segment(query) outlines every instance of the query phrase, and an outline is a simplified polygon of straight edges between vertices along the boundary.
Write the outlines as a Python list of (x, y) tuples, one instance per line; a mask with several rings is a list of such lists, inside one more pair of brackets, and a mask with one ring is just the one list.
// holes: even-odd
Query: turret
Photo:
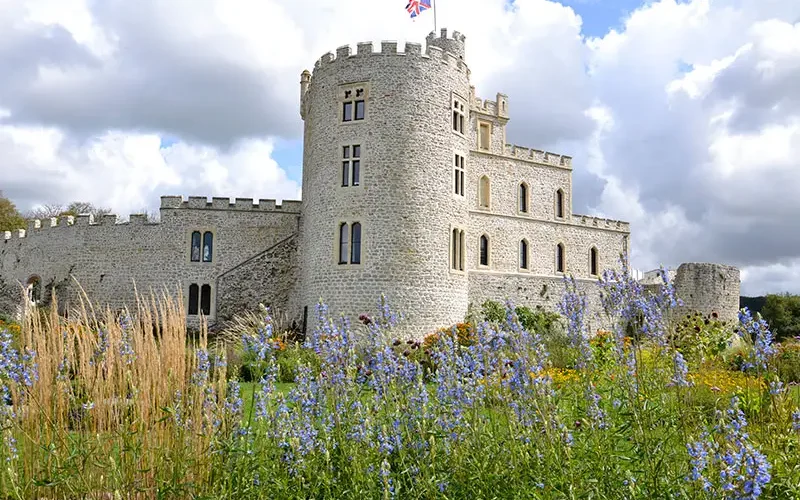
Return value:
[(455, 55), (458, 59), (463, 60), (465, 59), (465, 36), (457, 31), (453, 31), (451, 39), (447, 37), (447, 28), (442, 28), (440, 34), (441, 36), (437, 38), (435, 32), (431, 32), (426, 39), (427, 46), (435, 46), (440, 48), (445, 52), (449, 52)]
[(311, 81), (311, 74), (308, 70), (304, 70), (301, 74), (300, 85), (300, 110), (301, 118), (305, 119), (305, 112), (304, 108), (305, 98), (307, 92)]
[(454, 191), (454, 183), (472, 146), (468, 125), (454, 131), (453, 113), (466, 111), (470, 92), (469, 71), (463, 59), (463, 36), (454, 33), (454, 38), (429, 38), (426, 51), (417, 43), (380, 42), (380, 51), (373, 50), (373, 43), (357, 43), (355, 52), (346, 45), (319, 58), (304, 94), (304, 148), (302, 194), (300, 308), (307, 308), (307, 318), (314, 318), (316, 302), (322, 297), (332, 314), (343, 313), (356, 323), (360, 314), (375, 314), (381, 294), (385, 292), (392, 307), (404, 313), (406, 335), (420, 337), (438, 327), (462, 321), (468, 306), (468, 279), (462, 262), (451, 262), (450, 242), (455, 230), (464, 230), (472, 200), (463, 194), (462, 183)]

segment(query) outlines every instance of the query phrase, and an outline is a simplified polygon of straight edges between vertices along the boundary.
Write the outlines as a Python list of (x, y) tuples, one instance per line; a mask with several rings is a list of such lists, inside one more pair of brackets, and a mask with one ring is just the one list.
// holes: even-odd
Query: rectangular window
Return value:
[(479, 149), (484, 150), (490, 150), (491, 131), (491, 127), (489, 123), (479, 123)]
[(342, 153), (342, 187), (353, 186), (358, 186), (360, 183), (360, 145), (354, 145), (350, 146), (343, 146)]
[(454, 131), (460, 134), (464, 134), (466, 115), (466, 109), (464, 101), (453, 95), (452, 108), (452, 125)]
[(455, 227), (452, 231), (451, 240), (451, 270), (464, 271), (465, 247), (465, 235), (464, 231)]
[(465, 157), (455, 153), (454, 158), (454, 182), (455, 194), (462, 196), (466, 195), (465, 194), (464, 189), (465, 167)]
[(343, 121), (351, 121), (352, 119), (352, 107), (353, 103), (351, 102), (347, 102), (343, 103)]
[(345, 122), (356, 121), (365, 119), (365, 107), (366, 103), (365, 96), (365, 89), (362, 87), (346, 90), (343, 92), (342, 109), (342, 121)]

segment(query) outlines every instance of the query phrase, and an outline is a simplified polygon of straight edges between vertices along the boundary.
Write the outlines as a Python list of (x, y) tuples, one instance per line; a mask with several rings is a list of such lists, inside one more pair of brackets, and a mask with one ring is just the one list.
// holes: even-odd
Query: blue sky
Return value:
[[(508, 141), (573, 155), (573, 212), (630, 221), (634, 266), (641, 269), (697, 261), (723, 262), (742, 268), (743, 292), (749, 296), (777, 290), (800, 291), (800, 231), (794, 231), (800, 209), (798, 162), (800, 146), (800, 0), (562, 0), (559, 6), (546, 0), (437, 0), (438, 26), (467, 34), (468, 60), (478, 96), (491, 98), (498, 90), (510, 95), (512, 109)], [(123, 215), (157, 207), (163, 194), (298, 199), (302, 172), (302, 123), (297, 111), (299, 74), (322, 54), (342, 44), (371, 40), (423, 41), (434, 24), (430, 11), (412, 22), (404, 10), (405, 0), (384, 0), (353, 5), (330, 0), (203, 0), (202, 4), (156, 0), (116, 3), (113, 9), (92, 0), (25, 0), (0, 10), (0, 74), (13, 76), (0, 80), (0, 188), (22, 211), (46, 204), (85, 200)]]
[[(582, 33), (584, 37), (602, 37), (612, 29), (620, 30), (626, 17), (639, 7), (647, 3), (640, 0), (561, 0), (560, 3), (573, 9), (582, 19)], [(302, 137), (291, 140), (276, 140), (272, 157), (286, 172), (290, 179), (299, 183), (302, 179)], [(161, 147), (166, 148), (180, 141), (180, 137), (165, 135), (161, 137)], [(681, 69), (687, 72), (691, 67), (687, 65), (682, 65)], [(509, 0), (507, 4), (513, 4), (515, 0)]]

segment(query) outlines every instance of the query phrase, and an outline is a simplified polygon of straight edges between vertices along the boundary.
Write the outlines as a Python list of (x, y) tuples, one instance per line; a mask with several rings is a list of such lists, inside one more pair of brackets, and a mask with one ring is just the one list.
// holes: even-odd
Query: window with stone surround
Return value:
[(478, 150), (489, 151), (491, 148), (491, 123), (478, 120)]
[(560, 273), (564, 273), (566, 268), (565, 259), (565, 247), (563, 243), (558, 243), (556, 247), (556, 272)]
[(451, 269), (455, 271), (464, 271), (465, 251), (465, 233), (463, 229), (457, 228), (453, 228), (451, 234)]
[(347, 223), (341, 223), (339, 229), (339, 265), (347, 264), (348, 260), (349, 240), (349, 229)]
[(355, 264), (361, 264), (361, 259), (362, 226), (359, 222), (354, 222), (350, 224), (343, 222), (339, 224), (338, 245), (338, 265)]
[(465, 180), (465, 157), (456, 153), (454, 156), (454, 179), (455, 195), (465, 196), (464, 178)]
[(528, 240), (522, 239), (519, 246), (519, 267), (524, 270), (528, 270), (529, 266), (528, 260), (529, 256), (528, 254), (529, 250)]
[(339, 98), (341, 113), (340, 117), (342, 122), (351, 122), (364, 120), (366, 116), (366, 105), (368, 93), (368, 86), (365, 84), (352, 84), (340, 87), (339, 94)]
[(200, 301), (200, 307), (201, 313), (205, 316), (209, 316), (211, 311), (211, 287), (208, 283), (201, 286)]
[(211, 285), (207, 284), (199, 285), (194, 283), (189, 286), (188, 309), (188, 316), (196, 316), (200, 314), (206, 316), (210, 316), (211, 310)]
[(351, 225), (351, 251), (350, 264), (360, 264), (361, 258), (361, 223), (356, 222)]
[(555, 194), (555, 214), (556, 218), (564, 218), (564, 203), (565, 205), (564, 198), (565, 198), (563, 189), (558, 189)]
[(199, 304), (199, 286), (196, 284), (192, 284), (189, 286), (188, 309), (188, 315), (194, 316), (198, 314)]
[(598, 255), (598, 251), (596, 247), (591, 247), (589, 253), (589, 274), (593, 276), (599, 276)]
[(208, 231), (203, 234), (203, 254), (202, 258), (203, 262), (212, 262), (213, 252), (213, 232)]
[(453, 131), (458, 133), (464, 135), (466, 116), (466, 109), (465, 100), (458, 96), (454, 92), (452, 99), (452, 123)]
[(488, 236), (484, 234), (480, 236), (479, 243), (479, 265), (489, 267), (490, 255), (489, 240)]
[(480, 178), (479, 183), (478, 195), (479, 197), (479, 207), (485, 209), (490, 209), (490, 199), (491, 193), (490, 182), (489, 177), (485, 175)]
[(360, 180), (361, 146), (358, 143), (353, 145), (346, 145), (342, 147), (342, 187), (354, 186), (359, 186)]
[(201, 233), (198, 231), (193, 231), (191, 237), (190, 258), (192, 262), (199, 262), (201, 259)]
[(526, 182), (521, 182), (518, 187), (518, 209), (519, 213), (526, 214), (528, 213), (529, 199), (529, 188)]

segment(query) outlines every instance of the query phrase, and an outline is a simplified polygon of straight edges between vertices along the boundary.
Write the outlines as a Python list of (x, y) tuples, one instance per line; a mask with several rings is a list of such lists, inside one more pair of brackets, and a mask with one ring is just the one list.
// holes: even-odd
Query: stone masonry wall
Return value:
[[(303, 188), (301, 291), (300, 307), (307, 307), (311, 317), (319, 298), (326, 302), (332, 314), (344, 313), (354, 319), (361, 313), (375, 314), (381, 293), (385, 292), (393, 308), (407, 315), (404, 329), (408, 336), (422, 336), (433, 324), (458, 322), (466, 311), (468, 287), (466, 274), (449, 273), (450, 226), (467, 221), (468, 200), (453, 195), (453, 157), (458, 150), (465, 155), (470, 146), (470, 136), (452, 131), (451, 100), (454, 92), (466, 102), (470, 93), (467, 67), (457, 54), (442, 51), (442, 47), (463, 46), (463, 36), (448, 42), (430, 42), (424, 54), (420, 44), (407, 43), (401, 52), (395, 42), (382, 42), (379, 48), (370, 43), (359, 43), (354, 54), (349, 45), (323, 57), (315, 66), (307, 92), (301, 97), (305, 122)], [(362, 263), (338, 265), (338, 229), (341, 222), (362, 224)], [(365, 120), (342, 123), (340, 97), (349, 84), (366, 89)], [(361, 145), (361, 186), (341, 187), (341, 147), (348, 144)]]
[(676, 315), (684, 314), (690, 311), (698, 311), (704, 314), (718, 313), (720, 319), (732, 323), (738, 322), (738, 317), (740, 294), (740, 273), (738, 269), (732, 266), (710, 263), (684, 263), (679, 266), (675, 275), (674, 283), (677, 295), (683, 300), (684, 306), (675, 310)]
[[(115, 224), (116, 216), (107, 216), (97, 223), (90, 224), (89, 216), (78, 216), (71, 225), (66, 217), (55, 227), (32, 225), (23, 237), (7, 233), (0, 243), (0, 274), (6, 282), (26, 282), (32, 276), (40, 276), (44, 288), (51, 283), (62, 283), (68, 287), (70, 301), (75, 305), (80, 286), (97, 305), (115, 308), (135, 307), (137, 291), (140, 296), (166, 291), (175, 298), (181, 289), (185, 309), (188, 304), (188, 288), (191, 283), (211, 285), (211, 313), (209, 320), (213, 323), (217, 304), (216, 277), (222, 273), (296, 232), (299, 209), (299, 202), (284, 202), (283, 206), (276, 208), (274, 200), (238, 200), (233, 205), (225, 198), (216, 198), (209, 202), (204, 198), (192, 198), (183, 202), (180, 197), (162, 197), (161, 223), (147, 223), (142, 216), (132, 215), (129, 223)], [(190, 262), (191, 234), (194, 230), (214, 233), (212, 262)]]
[[(510, 299), (515, 306), (525, 306), (533, 309), (539, 306), (551, 312), (557, 312), (557, 307), (562, 298), (565, 288), (562, 278), (551, 276), (509, 274), (496, 272), (487, 272), (483, 273), (471, 273), (469, 278), (470, 284), (470, 292), (469, 299), (472, 306), (479, 308), (487, 299), (502, 302)], [(577, 291), (586, 293), (588, 310), (587, 316), (588, 332), (593, 335), (599, 329), (608, 327), (608, 323), (604, 318), (600, 301), (600, 289), (596, 280), (582, 279), (575, 278)]]
[[(288, 310), (295, 283), (297, 271), (296, 253), (297, 249), (297, 236), (292, 235), (219, 276), (217, 284), (219, 304), (217, 310), (217, 321), (227, 321), (244, 312), (257, 310), (259, 304), (263, 304), (275, 312), (289, 312)], [(298, 319), (295, 314), (290, 314), (291, 319)]]

